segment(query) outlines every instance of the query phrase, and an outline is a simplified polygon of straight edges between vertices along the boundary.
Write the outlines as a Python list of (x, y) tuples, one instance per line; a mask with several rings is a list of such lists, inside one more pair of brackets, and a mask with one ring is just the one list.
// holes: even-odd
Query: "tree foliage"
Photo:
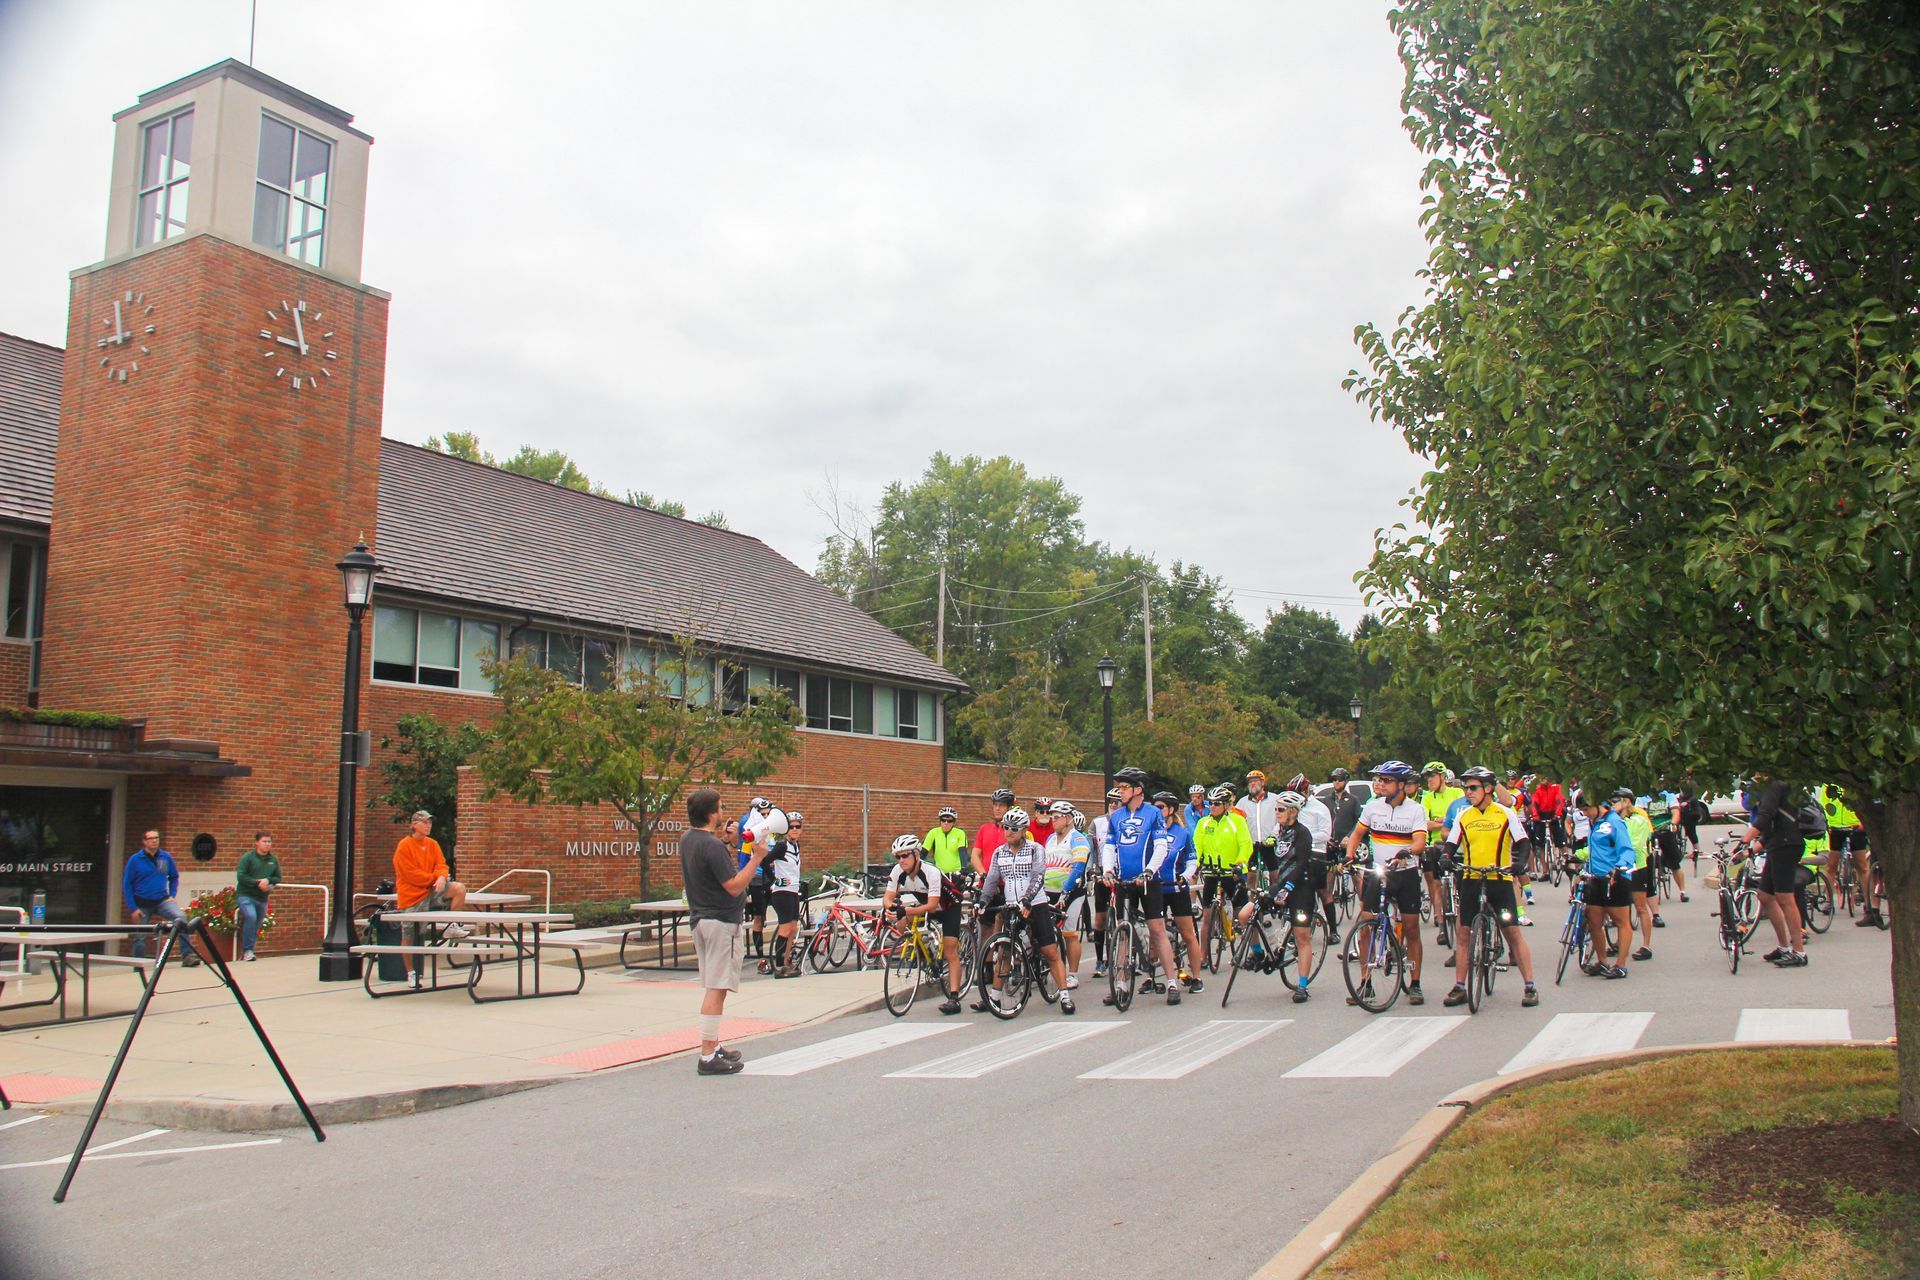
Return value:
[(432, 834), (448, 850), (457, 847), (456, 771), (484, 746), (489, 734), (468, 721), (452, 727), (426, 712), (402, 715), (396, 723), (396, 734), (380, 738), (382, 788), (368, 798), (369, 809), (387, 809), (394, 824), (405, 825), (413, 812), (424, 809), (434, 815)]
[(631, 668), (614, 688), (599, 689), (573, 684), (562, 675), (518, 659), (488, 667), (501, 703), (493, 735), (473, 761), (489, 795), (504, 793), (524, 803), (607, 804), (633, 828), (641, 852), (639, 889), (644, 899), (651, 894), (652, 837), (659, 822), (671, 814), (689, 786), (721, 782), (756, 783), (797, 750), (798, 709), (777, 690), (759, 687), (748, 705), (728, 708), (712, 697), (703, 703), (671, 695), (699, 668), (693, 643), (684, 640), (675, 655), (658, 660), (652, 673)]
[(981, 758), (994, 765), (1003, 785), (1010, 785), (1023, 770), (1053, 771), (1062, 783), (1066, 772), (1080, 767), (1082, 751), (1065, 719), (1062, 701), (1050, 691), (1055, 673), (1034, 654), (1018, 655), (1016, 673), (1011, 679), (981, 693), (954, 718), (957, 726), (979, 745)]
[(1229, 688), (1215, 684), (1198, 684), (1177, 678), (1155, 693), (1155, 717), (1149, 721), (1142, 712), (1131, 712), (1116, 725), (1115, 744), (1124, 762), (1152, 773), (1158, 786), (1173, 790), (1185, 801), (1187, 785), (1196, 781), (1208, 786), (1243, 773), (1260, 754), (1260, 716)]
[(1247, 657), (1248, 677), (1253, 689), (1275, 700), (1289, 702), (1308, 714), (1337, 718), (1347, 718), (1349, 701), (1360, 692), (1358, 661), (1353, 642), (1332, 616), (1291, 602), (1270, 613), (1262, 633), (1250, 646)]
[(1757, 770), (1802, 781), (1835, 780), (1877, 800), (1864, 813), (1895, 899), (1897, 1005), (1906, 1119), (1920, 1121), (1920, 631), (1912, 622), (1920, 496), (1914, 474), (1920, 346), (1920, 10), (1901, 0), (1626, 0), (1405, 0), (1391, 17), (1403, 45), (1409, 131), (1427, 154), (1428, 299), (1390, 331), (1359, 330), (1369, 372), (1353, 379), (1361, 399), (1434, 463), (1410, 504), (1411, 525), (1383, 535), (1365, 585), (1387, 604), (1399, 657), (1448, 671), (1446, 741), (1497, 746), (1600, 784)]

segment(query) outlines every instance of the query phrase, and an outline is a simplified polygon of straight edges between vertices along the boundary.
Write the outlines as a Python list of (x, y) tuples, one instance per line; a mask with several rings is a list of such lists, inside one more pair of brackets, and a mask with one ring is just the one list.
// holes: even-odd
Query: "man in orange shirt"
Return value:
[[(423, 910), (427, 911), (464, 910), (467, 890), (463, 883), (451, 881), (450, 870), (440, 846), (431, 836), (432, 815), (424, 809), (411, 814), (411, 834), (399, 840), (394, 856), (396, 904), (399, 911)], [(422, 984), (411, 955), (402, 955), (410, 986), (417, 988)], [(444, 928), (446, 938), (464, 938), (469, 931), (461, 925), (451, 924)], [(417, 945), (421, 929), (417, 925), (413, 931)]]

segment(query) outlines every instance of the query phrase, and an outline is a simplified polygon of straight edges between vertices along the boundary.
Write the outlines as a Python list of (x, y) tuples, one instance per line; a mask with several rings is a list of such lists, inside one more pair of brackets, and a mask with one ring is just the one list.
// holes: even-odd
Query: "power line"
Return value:
[[(976, 590), (995, 592), (1000, 594), (1041, 595), (1057, 596), (1064, 590), (1073, 590), (1073, 588), (1027, 589), (996, 587), (966, 582), (950, 577), (949, 584)], [(1129, 577), (1106, 583), (1096, 583), (1077, 589), (1083, 592), (1102, 591), (1110, 587), (1130, 585), (1138, 579)]]
[(1020, 617), (991, 622), (969, 624), (974, 630), (1015, 625), (1106, 602), (1132, 590), (1133, 582), (1127, 582), (1106, 594)]
[(905, 609), (933, 602), (936, 598), (931, 596), (916, 601), (880, 606), (867, 610), (870, 615), (879, 613)]

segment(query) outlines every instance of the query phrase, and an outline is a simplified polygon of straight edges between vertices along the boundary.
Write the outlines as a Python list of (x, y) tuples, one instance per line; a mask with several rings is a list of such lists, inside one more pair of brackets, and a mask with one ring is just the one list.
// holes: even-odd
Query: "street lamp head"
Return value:
[(1363, 707), (1360, 698), (1356, 695), (1350, 700), (1348, 708), (1352, 719), (1357, 721), (1361, 718)]
[(1104, 689), (1111, 689), (1114, 685), (1119, 665), (1109, 657), (1103, 657), (1096, 665), (1096, 671), (1100, 687)]
[(371, 599), (374, 576), (384, 569), (373, 557), (363, 540), (336, 565), (342, 574), (346, 609), (356, 616), (367, 608)]

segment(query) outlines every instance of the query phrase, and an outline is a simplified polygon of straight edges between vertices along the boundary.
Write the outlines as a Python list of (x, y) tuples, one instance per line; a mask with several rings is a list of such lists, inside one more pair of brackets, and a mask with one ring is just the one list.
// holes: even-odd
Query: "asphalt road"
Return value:
[[(1427, 1006), (1373, 1017), (1345, 1006), (1337, 968), (1323, 970), (1312, 1003), (1296, 1008), (1277, 978), (1243, 975), (1223, 1013), (1216, 982), (1175, 1009), (1145, 997), (1119, 1019), (1090, 991), (1075, 1019), (1037, 1002), (1012, 1024), (971, 1013), (945, 1020), (926, 999), (903, 1021), (875, 1012), (742, 1045), (752, 1062), (795, 1074), (700, 1079), (682, 1057), (454, 1109), (335, 1129), (319, 1147), (303, 1131), (261, 1135), (169, 1134), (109, 1123), (96, 1144), (132, 1139), (84, 1165), (66, 1205), (49, 1203), (60, 1168), (31, 1162), (64, 1156), (78, 1135), (77, 1118), (0, 1114), (0, 1208), (5, 1274), (40, 1277), (329, 1275), (634, 1277), (757, 1274), (860, 1276), (918, 1270), (947, 1277), (1049, 1275), (1120, 1266), (1131, 1276), (1248, 1275), (1446, 1093), (1531, 1057), (1574, 1056), (1590, 1049), (1796, 1035), (1879, 1038), (1893, 1034), (1887, 933), (1852, 928), (1844, 915), (1812, 945), (1808, 969), (1781, 971), (1752, 958), (1730, 977), (1715, 942), (1710, 893), (1669, 905), (1654, 957), (1623, 981), (1545, 977), (1541, 1007), (1523, 1011), (1517, 974), (1507, 974), (1477, 1017), (1439, 1007), (1448, 979), (1429, 973)], [(1543, 890), (1529, 937), (1544, 953), (1557, 932), (1565, 891)]]

